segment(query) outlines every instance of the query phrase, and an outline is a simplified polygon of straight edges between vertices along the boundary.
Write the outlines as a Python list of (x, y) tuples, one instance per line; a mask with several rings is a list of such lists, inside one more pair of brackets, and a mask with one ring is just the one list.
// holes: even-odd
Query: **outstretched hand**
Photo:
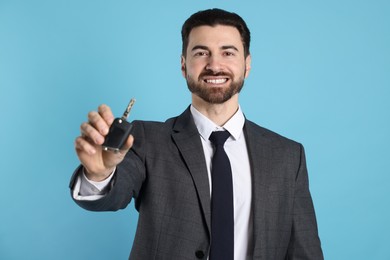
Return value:
[(134, 139), (132, 135), (130, 135), (122, 149), (118, 152), (104, 151), (101, 145), (104, 143), (105, 137), (108, 133), (110, 127), (114, 120), (114, 117), (109, 106), (103, 104), (98, 107), (98, 111), (92, 111), (88, 113), (88, 121), (80, 125), (81, 135), (75, 139), (75, 147), (77, 155), (81, 163), (84, 167), (87, 178), (93, 181), (101, 181), (107, 178), (112, 173), (115, 168), (124, 158), (128, 150), (132, 147)]

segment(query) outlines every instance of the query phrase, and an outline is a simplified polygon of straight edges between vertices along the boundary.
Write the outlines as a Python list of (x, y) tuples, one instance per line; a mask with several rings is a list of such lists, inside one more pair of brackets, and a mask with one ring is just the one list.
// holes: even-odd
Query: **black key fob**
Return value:
[(102, 145), (104, 150), (111, 150), (117, 152), (122, 148), (130, 134), (132, 129), (132, 124), (127, 121), (122, 119), (123, 118), (116, 118), (110, 127), (109, 132), (106, 136), (103, 145)]
[(117, 152), (122, 148), (129, 136), (131, 132), (133, 124), (131, 123), (126, 120), (135, 101), (135, 99), (131, 99), (130, 103), (129, 104), (122, 117), (121, 118), (117, 118), (115, 119), (110, 127), (109, 132), (105, 137), (105, 140), (102, 146), (104, 150)]

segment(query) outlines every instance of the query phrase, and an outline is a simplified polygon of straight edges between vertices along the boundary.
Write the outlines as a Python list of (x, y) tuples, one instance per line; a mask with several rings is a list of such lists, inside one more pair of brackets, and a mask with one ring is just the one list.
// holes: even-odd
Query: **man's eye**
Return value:
[(232, 52), (225, 52), (224, 55), (227, 56), (234, 56), (234, 53)]
[(194, 56), (207, 56), (207, 52), (198, 52), (194, 54), (196, 55)]

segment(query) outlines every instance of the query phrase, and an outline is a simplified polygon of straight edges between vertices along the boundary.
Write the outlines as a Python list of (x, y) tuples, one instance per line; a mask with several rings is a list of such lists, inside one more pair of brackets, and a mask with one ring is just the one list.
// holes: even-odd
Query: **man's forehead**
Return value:
[[(242, 45), (243, 49), (243, 44), (241, 36), (237, 28), (233, 26), (225, 25), (219, 25), (211, 26), (207, 25), (198, 26), (193, 28), (189, 35), (189, 45), (193, 45), (209, 43), (216, 43), (232, 45), (234, 44), (238, 45)], [(238, 48), (241, 46), (237, 46)]]

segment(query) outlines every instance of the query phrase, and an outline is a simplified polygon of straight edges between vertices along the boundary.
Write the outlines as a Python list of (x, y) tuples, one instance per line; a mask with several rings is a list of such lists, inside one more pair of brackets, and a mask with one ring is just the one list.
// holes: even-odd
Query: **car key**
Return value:
[(105, 151), (112, 151), (117, 152), (122, 148), (131, 132), (132, 128), (133, 125), (127, 121), (127, 119), (131, 109), (135, 102), (135, 98), (132, 98), (129, 103), (121, 118), (117, 118), (115, 119), (110, 127), (109, 132), (105, 137), (105, 140), (102, 146)]

